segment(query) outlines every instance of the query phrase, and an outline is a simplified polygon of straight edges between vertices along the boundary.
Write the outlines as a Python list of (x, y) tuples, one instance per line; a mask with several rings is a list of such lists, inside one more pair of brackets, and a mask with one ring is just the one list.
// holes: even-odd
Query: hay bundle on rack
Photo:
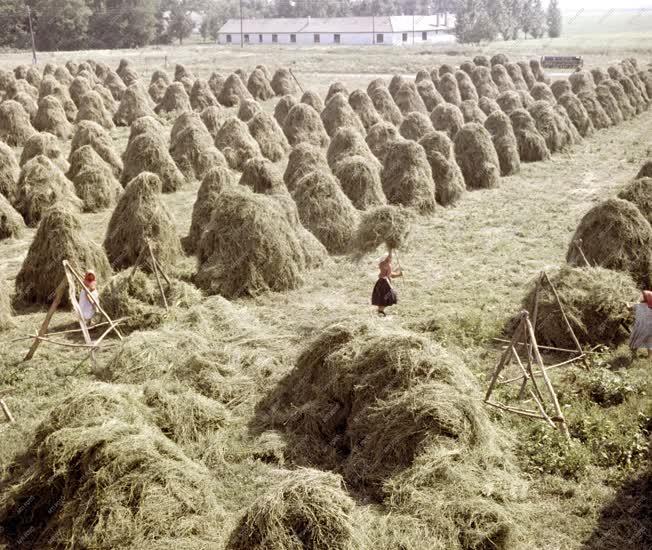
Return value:
[(82, 208), (83, 212), (97, 212), (114, 205), (123, 189), (113, 173), (110, 166), (97, 154), (91, 145), (86, 145), (79, 148), (70, 155), (70, 167), (67, 176), (73, 183), (77, 196), (81, 199), (83, 204)]
[[(320, 116), (313, 108), (305, 104), (300, 103), (291, 108), (284, 121), (282, 128), (291, 146), (304, 142), (320, 147), (328, 147), (330, 140)], [(355, 118), (361, 126), (359, 119)]]
[(220, 151), (214, 146), (212, 137), (202, 123), (200, 118), (196, 117), (185, 127), (177, 132), (171, 140), (170, 149), (170, 155), (185, 178), (201, 180), (209, 169), (214, 166), (220, 165), (227, 166), (227, 161)]
[(40, 131), (48, 132), (63, 140), (69, 139), (73, 132), (73, 126), (68, 121), (64, 110), (60, 102), (53, 96), (46, 96), (39, 101), (38, 111), (34, 120), (34, 128)]
[(430, 166), (435, 187), (435, 196), (437, 203), (443, 206), (453, 206), (458, 203), (466, 190), (466, 187), (462, 173), (455, 159), (453, 151), (453, 143), (445, 133), (437, 131), (431, 131), (418, 142), (423, 148)]
[(390, 82), (388, 86), (388, 90), (391, 96), (394, 97), (403, 84), (407, 82), (407, 80), (403, 76), (399, 75), (394, 75), (390, 80)]
[(401, 139), (401, 136), (396, 126), (388, 122), (383, 121), (376, 124), (369, 130), (366, 138), (366, 142), (375, 157), (383, 164), (386, 155), (388, 146), (393, 142)]
[[(622, 188), (618, 194), (618, 198), (629, 201), (637, 207), (650, 224), (652, 224), (652, 170), (648, 170), (651, 175), (647, 176), (639, 174), (636, 179), (631, 181)], [(648, 164), (652, 169), (652, 164), (648, 160)]]
[(519, 93), (515, 91), (505, 91), (500, 93), (496, 99), (496, 103), (499, 105), (501, 110), (508, 115), (514, 110), (523, 108), (524, 106), (522, 103), (521, 97)]
[(592, 120), (580, 99), (571, 93), (566, 93), (558, 97), (559, 104), (564, 107), (570, 119), (577, 130), (582, 137), (586, 137), (592, 134), (595, 129)]
[[(639, 209), (630, 201), (619, 199), (608, 199), (589, 210), (582, 219), (570, 243), (566, 258), (570, 265), (585, 266), (584, 256), (590, 264), (628, 273), (632, 276), (637, 285), (649, 289), (652, 285), (652, 228)], [(584, 257), (575, 244), (580, 242)]]
[(161, 198), (162, 184), (158, 176), (148, 172), (142, 172), (128, 183), (113, 212), (108, 225), (104, 243), (104, 248), (111, 264), (116, 269), (124, 269), (135, 264), (140, 254), (147, 246), (147, 242), (150, 242), (156, 260), (165, 268), (174, 264), (181, 251), (180, 242), (173, 219)]
[(157, 175), (161, 182), (163, 192), (168, 193), (175, 192), (185, 185), (185, 178), (179, 170), (167, 149), (165, 143), (159, 135), (147, 131), (136, 136), (128, 143), (127, 148), (123, 155), (123, 162), (124, 166), (121, 176), (121, 183), (125, 186), (139, 174), (151, 172)]
[[(0, 194), (0, 240), (18, 238), (22, 237), (24, 233), (25, 225), (23, 218), (14, 208), (9, 201), (3, 194)], [(3, 296), (0, 300), (0, 329), (2, 328), (3, 320)]]
[(487, 117), (484, 113), (479, 107), (478, 102), (474, 100), (465, 100), (461, 103), (460, 107), (465, 123), (472, 122), (476, 122), (483, 125)]
[(624, 120), (628, 120), (632, 118), (636, 115), (636, 111), (620, 82), (611, 79), (607, 79), (601, 84), (608, 88), (618, 105)]
[(169, 75), (164, 70), (155, 70), (151, 76), (148, 92), (153, 101), (158, 104), (163, 99), (166, 90), (170, 83)]
[(348, 97), (348, 102), (361, 121), (366, 131), (369, 131), (370, 128), (382, 120), (368, 94), (364, 91), (360, 89), (355, 89)]
[(534, 120), (528, 111), (524, 109), (517, 109), (509, 115), (518, 145), (519, 155), (521, 161), (526, 162), (535, 162), (550, 159), (550, 152), (544, 138), (538, 130)]
[(116, 177), (120, 177), (123, 169), (123, 162), (116, 150), (115, 151), (111, 137), (106, 130), (96, 123), (91, 121), (82, 121), (76, 125), (75, 132), (71, 144), (71, 155), (79, 148), (85, 145), (91, 145), (101, 158), (111, 167), (113, 172)]
[(430, 166), (423, 147), (415, 142), (407, 140), (391, 142), (388, 146), (381, 178), (385, 195), (390, 204), (401, 205), (414, 208), (423, 213), (428, 213), (433, 211), (435, 207), (435, 191)]
[(247, 100), (252, 100), (253, 98), (240, 78), (237, 74), (231, 74), (223, 84), (220, 92), (217, 98), (220, 104), (227, 107), (231, 107), (239, 105), (240, 102)]
[(147, 116), (155, 117), (155, 114), (150, 105), (149, 100), (149, 96), (144, 93), (142, 87), (135, 84), (126, 89), (122, 95), (118, 109), (113, 118), (114, 122), (117, 126), (130, 126), (136, 119)]
[(431, 119), (434, 129), (444, 132), (453, 140), (458, 132), (464, 124), (464, 117), (460, 109), (454, 105), (447, 103), (445, 103), (436, 107), (431, 114)]
[(284, 133), (274, 117), (264, 112), (260, 112), (253, 117), (248, 124), (249, 132), (258, 144), (263, 155), (268, 159), (274, 162), (279, 161), (287, 155), (290, 149), (290, 146)]
[(450, 73), (445, 73), (440, 79), (437, 88), (445, 101), (459, 107), (462, 100), (459, 88), (455, 76)]
[(115, 126), (112, 120), (112, 116), (110, 112), (106, 110), (102, 97), (96, 91), (91, 91), (81, 97), (76, 122), (78, 123), (85, 120), (89, 120), (94, 122), (111, 131)]
[(347, 99), (349, 95), (349, 92), (346, 86), (342, 82), (336, 81), (330, 85), (324, 101), (326, 105), (330, 99), (337, 93), (342, 93)]
[(612, 120), (608, 114), (607, 114), (597, 96), (594, 92), (583, 92), (578, 93), (577, 98), (584, 108), (595, 129), (601, 129), (606, 128), (612, 125)]
[(202, 111), (206, 108), (212, 106), (217, 106), (218, 102), (213, 93), (207, 81), (203, 79), (197, 79), (193, 84), (189, 97), (191, 108), (196, 111)]
[(188, 95), (182, 83), (178, 82), (174, 82), (169, 85), (161, 102), (156, 106), (154, 110), (156, 114), (169, 116), (175, 118), (185, 112), (191, 111), (192, 109)]
[(480, 98), (485, 97), (492, 99), (496, 98), (500, 92), (498, 88), (492, 79), (491, 71), (488, 67), (482, 66), (478, 66), (473, 71), (471, 77), (476, 89), (477, 93)]
[(27, 140), (36, 132), (30, 121), (29, 115), (18, 101), (8, 100), (0, 103), (0, 139), (4, 141), (7, 145), (19, 147), (24, 145)]
[(413, 112), (417, 112), (426, 115), (429, 113), (420, 95), (414, 82), (405, 82), (396, 92), (393, 96), (395, 102), (404, 117)]
[(338, 130), (348, 127), (358, 131), (361, 135), (365, 136), (365, 129), (362, 123), (349, 104), (346, 98), (343, 94), (339, 93), (333, 96), (326, 104), (325, 108), (321, 114), (321, 119), (328, 135), (332, 138)]
[(571, 85), (568, 79), (561, 79), (553, 82), (550, 87), (553, 94), (558, 101), (563, 94), (573, 93)]
[(271, 86), (277, 96), (294, 95), (297, 93), (298, 89), (294, 79), (291, 74), (289, 69), (285, 68), (279, 68), (274, 74), (271, 81)]
[(443, 98), (435, 86), (431, 79), (424, 80), (417, 83), (417, 90), (426, 107), (427, 111), (430, 112), (437, 106), (445, 102)]
[(386, 200), (382, 187), (380, 176), (380, 170), (370, 163), (367, 157), (356, 155), (347, 156), (334, 165), (332, 169), (335, 176), (338, 180), (343, 191), (357, 209), (362, 210), (366, 210), (372, 207), (385, 204)]
[(478, 104), (481, 110), (488, 116), (493, 112), (501, 110), (501, 108), (495, 100), (487, 97), (480, 97)]
[(403, 117), (401, 111), (394, 101), (387, 88), (379, 87), (370, 92), (370, 97), (376, 110), (384, 120), (396, 126), (400, 125)]
[(325, 106), (323, 101), (319, 95), (315, 92), (310, 90), (306, 90), (303, 94), (300, 100), (301, 103), (304, 103), (314, 108), (316, 112), (321, 113)]
[(247, 85), (247, 89), (254, 99), (262, 101), (265, 101), (274, 97), (275, 93), (268, 78), (263, 70), (259, 69), (255, 69), (248, 78)]
[(509, 116), (503, 112), (496, 112), (489, 116), (485, 121), (484, 125), (490, 135), (500, 163), (500, 168), (501, 176), (507, 176), (515, 174), (520, 171), (520, 160), (518, 146)]
[(301, 142), (294, 147), (290, 153), (288, 163), (284, 174), (283, 179), (289, 191), (293, 193), (299, 180), (309, 173), (314, 171), (327, 172), (329, 168), (324, 154), (323, 149), (307, 142)]
[(492, 65), (491, 72), (492, 79), (498, 88), (499, 92), (511, 91), (515, 91), (516, 88), (506, 69), (504, 65), (500, 64)]
[(238, 118), (244, 122), (248, 122), (257, 114), (263, 112), (261, 104), (255, 100), (247, 100), (241, 102), (238, 109)]
[(25, 144), (19, 162), (21, 167), (37, 155), (43, 155), (50, 159), (62, 172), (66, 172), (69, 168), (69, 164), (63, 156), (59, 141), (54, 135), (46, 132), (34, 134)]
[(555, 97), (552, 91), (548, 85), (541, 82), (539, 82), (534, 85), (530, 91), (530, 95), (534, 98), (535, 101), (545, 101), (552, 105), (556, 103)]
[(455, 76), (462, 101), (469, 100), (479, 101), (479, 96), (471, 78), (471, 74), (475, 66), (474, 66), (469, 73), (459, 70), (455, 72)]
[(454, 140), (455, 156), (464, 177), (466, 187), (472, 189), (493, 188), (498, 186), (500, 177), (500, 163), (489, 132), (482, 126), (476, 123), (470, 123), (463, 126), (456, 135)]
[(17, 188), (17, 183), (20, 173), (20, 168), (12, 150), (8, 145), (0, 140), (0, 194), (5, 196), (11, 202), (13, 203)]
[(200, 117), (202, 121), (212, 137), (215, 138), (224, 121), (231, 116), (231, 113), (227, 110), (217, 106), (211, 106), (213, 107), (208, 107), (201, 112)]
[(380, 169), (380, 165), (369, 148), (363, 136), (351, 128), (343, 128), (336, 133), (331, 141), (327, 151), (327, 157), (328, 165), (332, 168), (339, 162), (344, 159), (351, 156), (361, 156), (367, 159), (367, 161), (372, 167)]
[(424, 135), (433, 130), (433, 126), (431, 121), (427, 115), (419, 112), (410, 112), (404, 119), (400, 126), (399, 131), (402, 137), (415, 141), (419, 141)]
[(77, 214), (60, 203), (45, 212), (16, 279), (16, 292), (18, 300), (24, 304), (33, 303), (46, 304), (50, 302), (59, 284), (64, 278), (63, 260), (67, 260), (79, 271), (94, 270), (99, 280), (109, 279), (111, 271), (108, 260), (102, 249), (83, 235), (81, 222)]
[(35, 227), (39, 222), (46, 211), (57, 202), (71, 211), (77, 211), (81, 209), (82, 204), (80, 200), (75, 194), (73, 185), (58, 168), (45, 155), (38, 155), (26, 163), (22, 168), (17, 186), (14, 204), (15, 208), (23, 217), (28, 226)]
[(276, 105), (274, 112), (274, 116), (279, 124), (283, 127), (287, 116), (292, 108), (299, 103), (294, 96), (290, 95), (286, 95), (281, 98)]
[(569, 75), (568, 80), (571, 86), (572, 92), (577, 95), (581, 92), (586, 92), (593, 93), (595, 89), (595, 85), (591, 72), (584, 70), (577, 70)]
[(241, 170), (247, 160), (261, 155), (261, 151), (259, 145), (249, 132), (248, 126), (236, 117), (232, 116), (225, 121), (216, 135), (215, 142), (216, 147), (221, 150), (231, 168), (237, 170)]
[(537, 82), (546, 83), (544, 84), (550, 85), (550, 78), (546, 76), (541, 65), (539, 59), (531, 59), (529, 62), (532, 74)]

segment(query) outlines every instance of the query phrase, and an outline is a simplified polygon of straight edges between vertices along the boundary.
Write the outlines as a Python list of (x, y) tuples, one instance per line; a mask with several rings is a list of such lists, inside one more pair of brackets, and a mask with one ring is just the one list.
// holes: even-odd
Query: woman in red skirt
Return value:
[(397, 294), (391, 283), (392, 278), (402, 276), (402, 272), (399, 266), (396, 272), (392, 272), (392, 251), (379, 263), (379, 276), (372, 293), (372, 305), (378, 307), (378, 315), (385, 316), (385, 308), (396, 304), (398, 300)]

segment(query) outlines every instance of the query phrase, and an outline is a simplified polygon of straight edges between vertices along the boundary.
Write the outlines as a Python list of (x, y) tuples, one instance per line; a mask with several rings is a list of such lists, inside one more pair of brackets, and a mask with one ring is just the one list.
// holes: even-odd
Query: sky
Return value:
[(652, 0), (559, 0), (560, 7), (565, 11), (574, 10), (576, 11), (583, 8), (588, 11), (591, 10), (628, 9), (640, 9), (647, 8), (652, 11)]

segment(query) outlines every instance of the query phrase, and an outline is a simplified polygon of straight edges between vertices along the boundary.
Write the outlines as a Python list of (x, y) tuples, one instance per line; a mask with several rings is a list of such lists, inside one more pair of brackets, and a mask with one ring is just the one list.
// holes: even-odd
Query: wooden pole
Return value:
[(0, 407), (2, 410), (8, 422), (13, 423), (15, 423), (15, 420), (4, 400), (0, 399)]
[(587, 267), (591, 267), (590, 263), (586, 257), (581, 246), (582, 244), (582, 239), (577, 239), (579, 240), (574, 241), (574, 244), (581, 256)]
[(564, 308), (562, 304), (558, 293), (554, 285), (546, 273), (544, 271), (544, 275), (547, 282), (552, 290), (559, 307), (563, 319), (578, 350), (580, 354), (583, 354), (583, 350), (567, 317)]
[(162, 267), (158, 260), (155, 257), (154, 259), (156, 266), (168, 285), (171, 285), (171, 282), (165, 271)]
[(152, 263), (153, 271), (154, 271), (157, 282), (162, 298), (166, 311), (169, 312), (169, 308), (167, 300), (161, 281), (158, 270), (157, 263), (152, 250), (151, 245), (148, 240), (147, 245)]
[(552, 428), (556, 428), (555, 424), (554, 423), (550, 418), (546, 412), (541, 401), (538, 399), (534, 392), (530, 389), (529, 391), (530, 395), (535, 402), (541, 414)]
[(304, 93), (304, 90), (300, 83), (296, 77), (291, 69), (289, 69), (289, 71), (291, 75), (299, 87), (302, 93)]
[(64, 295), (64, 292), (68, 284), (67, 280), (65, 277), (60, 283), (55, 292), (55, 296), (53, 301), (39, 330), (37, 338), (36, 337), (23, 361), (28, 361), (33, 357), (41, 341), (40, 338), (45, 336), (50, 322)]
[(509, 412), (526, 416), (530, 418), (544, 419), (546, 418), (542, 416), (536, 411), (526, 409), (522, 409), (505, 405), (500, 403), (489, 401), (485, 401), (486, 404), (500, 409)]
[[(494, 372), (488, 389), (485, 396), (485, 401), (488, 401), (500, 374), (513, 350), (513, 343), (503, 354)], [(526, 312), (522, 312), (520, 315), (520, 321), (513, 335), (512, 342), (515, 342), (519, 340), (524, 329), (523, 320), (525, 318)]]
[[(551, 347), (553, 346), (538, 345), (539, 349), (550, 351), (553, 351), (569, 353), (577, 353), (577, 350), (563, 348)], [(505, 339), (497, 338), (493, 338), (494, 341), (508, 344), (512, 341)], [(515, 345), (524, 346), (529, 346), (529, 343), (523, 342), (516, 342)], [(595, 353), (592, 351), (582, 351), (586, 354), (591, 353)]]

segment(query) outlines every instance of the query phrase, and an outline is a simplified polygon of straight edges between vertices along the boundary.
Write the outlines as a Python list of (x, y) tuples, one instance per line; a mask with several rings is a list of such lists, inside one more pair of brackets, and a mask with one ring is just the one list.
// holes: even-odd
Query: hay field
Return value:
[[(357, 261), (346, 255), (329, 255), (321, 266), (306, 271), (300, 288), (229, 300), (216, 296), (175, 296), (171, 314), (150, 330), (131, 333), (124, 344), (111, 337), (94, 370), (76, 348), (43, 345), (30, 363), (21, 362), (30, 342), (18, 339), (37, 330), (46, 309), (36, 306), (21, 308), (13, 318), (14, 326), (0, 333), (0, 393), (18, 422), (0, 424), (0, 491), (9, 496), (0, 502), (0, 547), (79, 548), (406, 548), (514, 549), (627, 548), (627, 541), (650, 541), (645, 515), (649, 509), (649, 462), (647, 446), (652, 428), (652, 383), (646, 358), (627, 363), (624, 346), (590, 356), (590, 372), (575, 366), (555, 371), (553, 378), (574, 439), (570, 447), (542, 424), (484, 409), (480, 397), (502, 350), (497, 342), (542, 269), (552, 272), (563, 266), (570, 241), (583, 215), (632, 180), (652, 153), (652, 109), (598, 132), (541, 162), (522, 163), (519, 174), (500, 178), (499, 187), (467, 192), (456, 206), (415, 218), (410, 246), (399, 254), (404, 277), (395, 281), (401, 302), (383, 319), (368, 305), (382, 249)], [(199, 79), (241, 68), (250, 73), (256, 65), (291, 67), (302, 85), (324, 97), (333, 81), (341, 81), (350, 91), (398, 73), (410, 78), (419, 70), (502, 51), (518, 60), (550, 53), (586, 55), (588, 70), (637, 56), (642, 67), (652, 60), (648, 32), (567, 37), (553, 42), (532, 40), (445, 52), (439, 49), (267, 48), (217, 48), (203, 45), (136, 51), (42, 53), (40, 65), (92, 58), (115, 68), (122, 57), (128, 59), (146, 87), (153, 71), (183, 63)], [(19, 238), (0, 241), (0, 288), (13, 295), (14, 283), (38, 229), (30, 227)], [(159, 195), (181, 237), (188, 235), (200, 181), (192, 178), (179, 191)], [(101, 245), (113, 213), (113, 208), (79, 215), (83, 237)], [(362, 440), (357, 448), (330, 433), (349, 392), (352, 396), (351, 436)], [(390, 363), (398, 357), (437, 372), (427, 384), (414, 373), (404, 374)], [(182, 254), (170, 272), (184, 284), (192, 280), (197, 259)], [(372, 347), (359, 334), (343, 343), (331, 338), (332, 326), (364, 326)], [(109, 130), (116, 152), (128, 149), (129, 126)], [(74, 328), (73, 316), (64, 310), (55, 316), (50, 331)], [(2, 54), (0, 68), (10, 69), (29, 60), (28, 54)], [(427, 418), (436, 443), (419, 436), (422, 419)], [(278, 97), (261, 103), (264, 112), (274, 113)], [(338, 406), (320, 400), (322, 391), (341, 400)], [(68, 158), (71, 140), (59, 140), (63, 158)], [(275, 165), (283, 174), (287, 155)], [(368, 408), (369, 392), (380, 399)], [(175, 120), (163, 120), (166, 135)], [(387, 392), (394, 383), (406, 392)]]

